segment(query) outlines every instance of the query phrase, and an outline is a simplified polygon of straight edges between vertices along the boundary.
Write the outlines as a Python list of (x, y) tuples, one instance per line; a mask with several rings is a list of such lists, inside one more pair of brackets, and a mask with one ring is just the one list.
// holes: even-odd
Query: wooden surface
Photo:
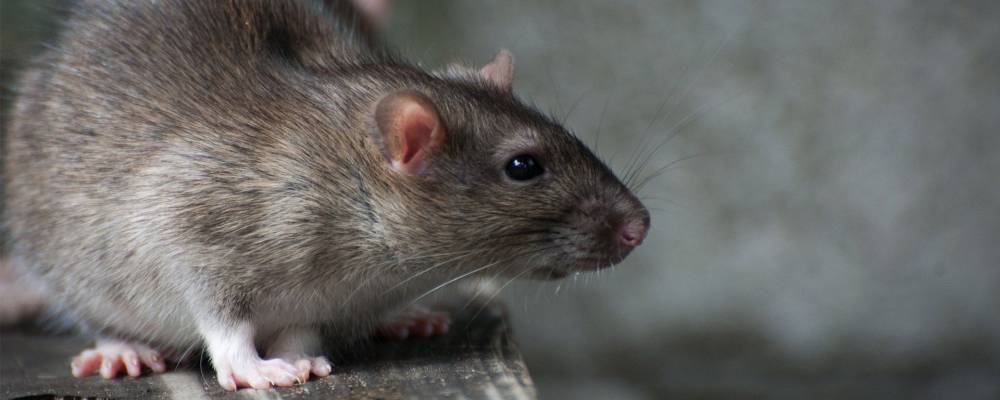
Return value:
[(69, 359), (89, 345), (88, 340), (76, 337), (38, 334), (21, 329), (0, 331), (0, 399), (94, 398), (193, 399), (303, 399), (308, 398), (367, 399), (532, 399), (536, 397), (533, 384), (499, 307), (490, 307), (479, 313), (482, 307), (474, 305), (458, 311), (450, 333), (444, 337), (412, 339), (396, 342), (376, 341), (362, 349), (352, 349), (353, 355), (334, 358), (334, 371), (332, 376), (289, 388), (266, 390), (243, 389), (237, 392), (225, 392), (218, 385), (211, 367), (205, 363), (201, 365), (180, 366), (164, 374), (106, 380), (96, 377), (77, 379), (70, 376)]

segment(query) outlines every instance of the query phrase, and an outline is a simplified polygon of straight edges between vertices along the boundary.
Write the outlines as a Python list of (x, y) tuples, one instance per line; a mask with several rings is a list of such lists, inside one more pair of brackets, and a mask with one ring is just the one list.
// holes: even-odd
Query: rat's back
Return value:
[[(299, 68), (316, 73), (389, 58), (360, 27), (359, 18), (337, 2), (273, 1), (98, 1), (78, 3), (57, 42), (37, 58), (21, 79), (9, 129), (5, 182), (7, 186), (5, 220), (12, 237), (12, 261), (36, 275), (72, 318), (91, 330), (183, 347), (197, 341), (189, 307), (184, 298), (188, 278), (171, 266), (209, 264), (222, 245), (197, 238), (241, 228), (220, 226), (237, 219), (221, 219), (220, 214), (243, 216), (247, 224), (253, 224), (261, 187), (271, 182), (258, 168), (264, 151), (277, 145), (269, 128), (301, 104), (295, 74), (277, 73), (273, 65), (293, 60)], [(322, 7), (340, 7), (337, 13), (323, 12)], [(324, 18), (343, 19), (332, 24)]]

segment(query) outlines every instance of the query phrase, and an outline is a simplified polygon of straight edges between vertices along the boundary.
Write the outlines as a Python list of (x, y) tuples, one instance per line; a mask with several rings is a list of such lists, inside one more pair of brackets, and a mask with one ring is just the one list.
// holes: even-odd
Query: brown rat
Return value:
[(432, 74), (398, 57), (369, 32), (354, 11), (338, 2), (258, 0), (197, 2), (163, 1), (87, 1), (76, 7), (62, 35), (23, 77), (8, 132), (6, 221), (12, 237), (11, 259), (40, 281), (64, 315), (98, 337), (98, 346), (74, 360), (74, 374), (139, 375), (142, 365), (162, 372), (164, 356), (175, 357), (204, 344), (223, 388), (284, 386), (330, 372), (330, 363), (319, 354), (319, 327), (329, 330), (327, 341), (344, 344), (371, 334), (387, 316), (430, 291), (465, 278), (495, 276), (552, 279), (617, 263), (642, 241), (649, 227), (649, 212), (579, 140), (551, 118), (520, 102), (512, 93), (513, 58), (506, 50), (481, 69), (458, 67)]

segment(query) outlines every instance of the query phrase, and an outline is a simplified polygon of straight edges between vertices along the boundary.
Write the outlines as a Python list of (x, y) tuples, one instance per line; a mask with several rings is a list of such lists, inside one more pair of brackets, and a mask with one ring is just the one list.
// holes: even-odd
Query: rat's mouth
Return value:
[(572, 274), (585, 273), (605, 269), (617, 264), (624, 260), (625, 256), (604, 257), (606, 258), (595, 257), (576, 260), (574, 263), (566, 265), (546, 266), (537, 267), (527, 274), (527, 279), (540, 280), (556, 280), (564, 278)]
[(527, 276), (528, 279), (537, 280), (556, 280), (564, 278), (572, 272), (565, 269), (556, 267), (540, 267), (532, 270)]

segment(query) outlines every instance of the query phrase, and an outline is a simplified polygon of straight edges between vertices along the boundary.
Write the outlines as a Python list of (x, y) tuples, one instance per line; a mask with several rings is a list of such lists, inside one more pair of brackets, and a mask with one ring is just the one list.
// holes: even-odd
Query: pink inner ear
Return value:
[(398, 151), (395, 158), (394, 167), (403, 172), (412, 175), (419, 174), (426, 166), (426, 158), (436, 144), (442, 139), (438, 120), (435, 112), (429, 105), (418, 99), (410, 98), (399, 104), (395, 133), (398, 145)]
[(433, 121), (418, 115), (411, 115), (411, 118), (401, 130), (402, 137), (400, 139), (401, 147), (399, 160), (402, 165), (409, 165), (421, 162), (423, 157), (422, 150), (430, 146), (433, 129)]
[(434, 106), (426, 97), (416, 91), (402, 91), (390, 95), (380, 101), (375, 111), (375, 118), (378, 128), (375, 139), (377, 144), (382, 147), (382, 151), (394, 169), (406, 175), (417, 175), (427, 168), (428, 156), (433, 153), (435, 147), (441, 145), (445, 138), (445, 132)]

